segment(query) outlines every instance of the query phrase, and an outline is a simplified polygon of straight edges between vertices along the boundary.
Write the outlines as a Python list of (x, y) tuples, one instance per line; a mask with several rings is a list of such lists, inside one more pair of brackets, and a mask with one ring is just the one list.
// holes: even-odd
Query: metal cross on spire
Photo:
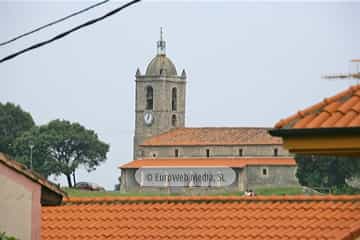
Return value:
[(160, 41), (163, 41), (163, 29), (164, 28), (160, 27)]
[(163, 37), (163, 29), (161, 26), (160, 31), (160, 39), (161, 40), (157, 41), (157, 54), (160, 55), (165, 55), (166, 53), (166, 43)]

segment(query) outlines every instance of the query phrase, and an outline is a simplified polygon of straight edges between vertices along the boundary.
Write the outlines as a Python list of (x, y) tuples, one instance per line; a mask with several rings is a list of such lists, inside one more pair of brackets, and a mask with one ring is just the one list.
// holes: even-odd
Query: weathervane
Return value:
[(356, 71), (352, 73), (351, 72), (347, 74), (346, 73), (342, 74), (338, 74), (328, 75), (323, 76), (324, 79), (347, 79), (356, 80), (356, 83), (359, 84), (360, 76), (360, 69), (359, 67), (360, 63), (360, 59), (353, 59), (349, 62), (351, 63), (355, 63), (356, 65)]

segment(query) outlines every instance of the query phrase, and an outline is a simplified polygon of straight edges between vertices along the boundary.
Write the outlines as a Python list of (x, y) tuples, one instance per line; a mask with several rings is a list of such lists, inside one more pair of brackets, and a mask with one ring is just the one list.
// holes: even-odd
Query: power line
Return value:
[(22, 38), (29, 35), (39, 31), (43, 29), (51, 26), (66, 20), (70, 18), (85, 12), (88, 11), (93, 8), (97, 7), (106, 3), (110, 1), (111, 0), (104, 0), (104, 1), (97, 3), (79, 11), (73, 13), (69, 15), (54, 21), (30, 31), (15, 37), (7, 41), (3, 42), (0, 43), (0, 46), (3, 46)]
[(7, 56), (4, 58), (0, 60), (0, 63), (2, 63), (16, 57), (25, 53), (32, 50), (48, 44), (52, 42), (60, 39), (68, 35), (73, 32), (80, 30), (80, 29), (91, 25), (108, 17), (115, 14), (124, 9), (136, 3), (142, 1), (140, 0), (133, 0), (115, 9), (100, 17), (93, 19), (82, 24), (58, 35), (50, 39), (33, 45), (29, 47), (12, 54)]

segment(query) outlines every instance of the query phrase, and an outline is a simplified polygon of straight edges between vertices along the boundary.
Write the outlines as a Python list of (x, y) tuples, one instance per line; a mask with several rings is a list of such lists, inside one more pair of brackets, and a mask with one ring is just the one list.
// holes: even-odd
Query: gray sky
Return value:
[[(311, 3), (179, 2), (173, 3), (144, 1), (123, 11), (116, 15), (51, 44), (16, 58), (0, 65), (0, 79), (2, 84), (0, 102), (15, 102), (31, 114), (39, 125), (58, 118), (80, 123), (86, 127), (95, 130), (101, 139), (111, 145), (108, 160), (94, 172), (89, 173), (82, 171), (78, 173), (78, 180), (96, 182), (112, 190), (120, 173), (118, 166), (131, 160), (134, 125), (135, 72), (137, 67), (144, 73), (147, 64), (155, 54), (160, 26), (164, 27), (168, 55), (176, 65), (178, 72), (185, 68), (188, 76), (186, 126), (272, 126), (280, 119), (336, 93), (355, 83), (354, 81), (328, 81), (320, 78), (325, 73), (349, 72), (349, 59), (360, 58), (360, 3)], [(92, 4), (93, 2), (2, 2), (0, 4), (0, 41), (3, 41)], [(4, 47), (0, 47), (0, 58), (30, 45), (49, 38), (80, 23), (108, 12), (122, 3), (114, 2), (99, 8)], [(64, 183), (65, 178), (61, 177), (56, 180)]]

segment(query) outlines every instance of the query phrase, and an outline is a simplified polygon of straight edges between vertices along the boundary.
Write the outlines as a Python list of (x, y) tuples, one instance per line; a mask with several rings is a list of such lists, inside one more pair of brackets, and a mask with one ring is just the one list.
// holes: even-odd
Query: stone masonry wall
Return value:
[(250, 145), (244, 146), (241, 145), (237, 146), (192, 146), (186, 147), (182, 146), (178, 147), (170, 147), (166, 146), (158, 147), (139, 147), (140, 154), (140, 158), (150, 158), (154, 157), (159, 158), (175, 158), (175, 151), (177, 148), (179, 155), (177, 156), (183, 158), (202, 157), (206, 157), (206, 150), (209, 149), (210, 153), (210, 157), (239, 157), (239, 150), (242, 149), (242, 156), (274, 156), (274, 150), (278, 148), (278, 156), (290, 156), (289, 152), (280, 145)]
[(246, 169), (246, 176), (247, 182), (245, 188), (252, 189), (267, 187), (281, 187), (298, 186), (298, 182), (296, 176), (295, 177), (296, 171), (296, 166), (247, 166)]
[(222, 187), (172, 187), (174, 188), (166, 187), (140, 187), (140, 184), (135, 179), (135, 175), (136, 169), (122, 169), (122, 177), (120, 190), (123, 192), (161, 192), (165, 193), (174, 192), (180, 192), (186, 194), (201, 193), (205, 194), (211, 192), (235, 192), (244, 191), (247, 189), (253, 189), (265, 187), (283, 187), (298, 186), (298, 182), (295, 176), (296, 168), (295, 166), (248, 166), (244, 168), (236, 168), (232, 169), (236, 172), (236, 179), (230, 186)]

